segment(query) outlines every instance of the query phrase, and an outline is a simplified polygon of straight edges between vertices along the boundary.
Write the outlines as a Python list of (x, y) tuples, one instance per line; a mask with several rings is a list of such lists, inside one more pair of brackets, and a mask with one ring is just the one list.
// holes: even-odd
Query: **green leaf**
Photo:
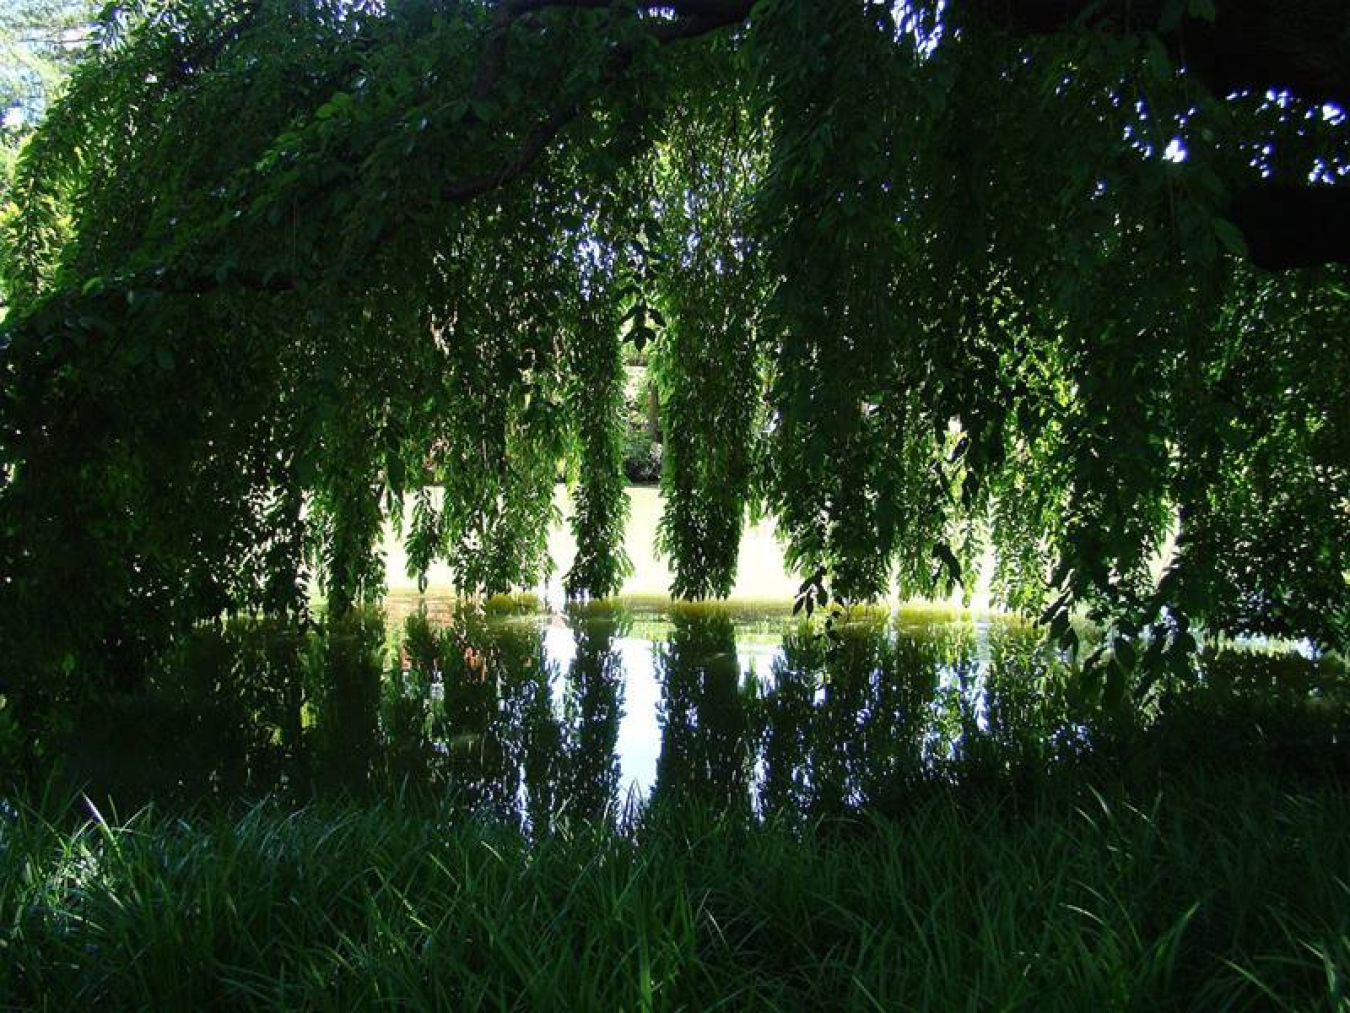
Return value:
[(1213, 221), (1214, 233), (1220, 244), (1232, 255), (1243, 258), (1248, 257), (1248, 249), (1245, 239), (1237, 226), (1227, 219), (1216, 217)]
[(320, 120), (328, 120), (345, 110), (350, 104), (352, 100), (350, 94), (343, 92), (338, 92), (331, 99), (316, 110), (316, 118)]
[(1117, 663), (1106, 666), (1105, 677), (1102, 693), (1103, 706), (1112, 710), (1119, 709), (1124, 701), (1127, 682), (1125, 668)]
[(1049, 629), (1051, 637), (1057, 641), (1061, 641), (1066, 633), (1070, 628), (1070, 617), (1067, 610), (1061, 610), (1054, 614), (1049, 624)]
[(1136, 664), (1136, 652), (1133, 643), (1125, 637), (1118, 636), (1113, 639), (1113, 650), (1116, 660), (1127, 670), (1133, 670)]
[(1151, 77), (1159, 81), (1165, 81), (1173, 76), (1173, 67), (1172, 62), (1165, 48), (1159, 39), (1155, 36), (1150, 35), (1145, 38), (1145, 65)]
[(318, 468), (315, 459), (310, 454), (301, 454), (296, 457), (295, 466), (296, 481), (302, 489), (312, 489), (316, 486), (318, 477)]
[(938, 542), (933, 546), (933, 554), (943, 565), (947, 570), (950, 580), (955, 583), (962, 583), (962, 569), (958, 560), (950, 547), (946, 543)]
[(1169, 34), (1175, 31), (1179, 25), (1187, 9), (1187, 0), (1166, 0), (1163, 6), (1158, 25), (1158, 31), (1164, 34)]
[(1189, 0), (1189, 14), (1193, 17), (1207, 22), (1211, 24), (1215, 23), (1217, 14), (1213, 0)]

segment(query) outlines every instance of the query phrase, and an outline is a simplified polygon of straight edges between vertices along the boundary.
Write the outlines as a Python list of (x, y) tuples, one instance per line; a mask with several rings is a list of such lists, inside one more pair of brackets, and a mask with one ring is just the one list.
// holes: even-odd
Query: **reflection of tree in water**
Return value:
[[(398, 653), (387, 655), (381, 617), (367, 614), (310, 630), (252, 619), (196, 630), (165, 657), (143, 694), (108, 703), (81, 722), (63, 762), (90, 789), (131, 805), (161, 797), (229, 796), (270, 791), (448, 789), (469, 808), (517, 820), (542, 834), (561, 813), (584, 819), (614, 818), (621, 778), (617, 752), (626, 674), (617, 642), (629, 627), (628, 613), (606, 606), (569, 606), (568, 620), (576, 646), (560, 700), (554, 692), (558, 664), (548, 659), (539, 615), (509, 615), (464, 604), (433, 625), (423, 613), (407, 617)], [(1008, 622), (973, 623), (858, 610), (838, 626), (834, 646), (811, 623), (787, 628), (764, 684), (739, 672), (734, 618), (724, 610), (677, 608), (666, 641), (654, 646), (662, 738), (653, 799), (690, 799), (722, 809), (749, 810), (752, 784), (760, 813), (825, 815), (865, 808), (892, 813), (907, 806), (923, 783), (1020, 784), (1101, 744), (1110, 727), (1094, 705), (1075, 696), (1073, 670), (1047, 646), (1039, 629)], [(1236, 674), (1226, 677), (1223, 656), (1208, 659), (1207, 699), (1261, 697), (1266, 721), (1302, 722), (1311, 685), (1291, 679), (1288, 658), (1264, 678), (1286, 687), (1287, 705), (1253, 680), (1258, 656), (1244, 653)]]
[(762, 737), (762, 776), (759, 787), (759, 806), (765, 814), (794, 814), (805, 811), (813, 793), (813, 784), (807, 760), (812, 748), (812, 728), (818, 688), (823, 684), (825, 645), (808, 624), (785, 632), (780, 655), (774, 658), (770, 670), (771, 677), (762, 702), (764, 725)]
[[(547, 658), (542, 629), (536, 622), (503, 624), (496, 632), (502, 647), (500, 651), (505, 667), (502, 673), (502, 721), (498, 735), (503, 747), (509, 771), (522, 781), (524, 813), (532, 829), (542, 832), (550, 826), (558, 804), (557, 796), (563, 770), (562, 733), (552, 697), (552, 685), (558, 666)], [(503, 796), (502, 805), (509, 805), (512, 799)]]
[(558, 733), (552, 707), (550, 681), (554, 666), (546, 658), (541, 628), (533, 621), (496, 621), (465, 608), (443, 635), (442, 672), (443, 698), (436, 730), (444, 748), (448, 780), (472, 809), (511, 818), (519, 814), (522, 800), (529, 815), (545, 819), (552, 806), (552, 786), (556, 777)]
[(318, 702), (315, 731), (318, 737), (316, 784), (359, 793), (369, 787), (379, 748), (379, 706), (381, 689), (383, 624), (377, 615), (362, 615), (331, 623), (315, 646), (322, 660), (311, 667), (311, 676), (320, 682), (311, 689), (311, 697)]
[[(908, 806), (922, 786), (940, 782), (974, 784), (1030, 778), (1054, 764), (1075, 731), (1065, 700), (1065, 669), (1035, 631), (999, 622), (987, 626), (860, 611), (839, 624), (833, 645), (811, 623), (788, 628), (762, 691), (754, 677), (742, 678), (736, 652), (736, 627), (728, 614), (690, 607), (676, 611), (667, 640), (655, 648), (663, 739), (652, 800), (697, 801), (724, 809), (747, 810), (753, 781), (761, 813), (827, 815), (865, 809), (894, 813)], [(397, 684), (419, 699), (384, 702), (385, 757), (391, 773), (426, 769), (425, 781), (448, 781), (472, 808), (524, 819), (540, 833), (562, 812), (593, 820), (615, 812), (620, 774), (616, 750), (622, 709), (624, 668), (615, 642), (625, 628), (622, 613), (592, 606), (568, 610), (575, 648), (561, 702), (553, 698), (556, 663), (548, 661), (539, 623), (461, 609), (443, 630), (410, 620), (404, 646), (413, 669), (435, 673), (428, 681), (406, 672)], [(439, 704), (427, 704), (435, 685), (443, 692)]]
[[(143, 694), (109, 702), (80, 722), (63, 762), (90, 790), (131, 806), (154, 798), (220, 796), (271, 791), (447, 789), (471, 809), (526, 822), (533, 832), (545, 833), (561, 813), (584, 819), (615, 818), (621, 769), (617, 753), (626, 671), (616, 642), (628, 628), (628, 615), (605, 605), (568, 608), (575, 648), (561, 700), (554, 697), (557, 663), (549, 660), (538, 614), (508, 616), (463, 604), (434, 626), (421, 614), (407, 618), (396, 666), (387, 669), (382, 620), (371, 614), (309, 630), (254, 619), (196, 630), (166, 656)], [(739, 672), (734, 619), (723, 610), (677, 608), (667, 640), (654, 646), (662, 737), (653, 799), (690, 800), (733, 811), (749, 810), (752, 784), (760, 813), (826, 815), (866, 808), (891, 813), (907, 807), (924, 784), (1025, 785), (1062, 763), (1111, 746), (1111, 721), (1159, 719), (1151, 713), (1103, 714), (1101, 705), (1083, 698), (1074, 674), (1035, 628), (1008, 622), (977, 623), (859, 611), (838, 624), (833, 646), (811, 623), (787, 628), (764, 684)], [(1325, 691), (1309, 682), (1316, 665), (1303, 659), (1217, 656), (1206, 655), (1205, 697), (1188, 712), (1177, 698), (1168, 704), (1171, 721), (1203, 721), (1204, 709), (1260, 699), (1259, 722), (1286, 721), (1291, 742), (1306, 723), (1308, 698)]]
[[(409, 668), (399, 684), (415, 695), (425, 681), (425, 698), (441, 697), (429, 707), (429, 772), (434, 779), (444, 779), (470, 809), (510, 817), (523, 816), (534, 831), (545, 832), (560, 811), (596, 816), (612, 809), (620, 774), (615, 753), (621, 709), (622, 664), (613, 643), (621, 624), (615, 612), (574, 609), (570, 612), (577, 644), (561, 715), (552, 694), (558, 665), (547, 657), (543, 631), (535, 616), (514, 620), (465, 607), (456, 608), (445, 627), (437, 628), (418, 615), (408, 619), (403, 645)], [(385, 710), (391, 749), (401, 749), (394, 736), (416, 732), (418, 702), (407, 700)], [(402, 715), (402, 729), (391, 718)], [(417, 672), (431, 673), (424, 681)]]
[(390, 779), (394, 784), (415, 787), (430, 786), (437, 778), (436, 754), (431, 739), (433, 724), (433, 682), (439, 675), (440, 634), (428, 621), (424, 609), (405, 618), (398, 665), (387, 676), (382, 688), (381, 720), (385, 741), (385, 759)]
[(697, 800), (734, 810), (748, 809), (753, 746), (750, 736), (750, 705), (754, 691), (753, 680), (742, 684), (736, 652), (735, 631), (730, 617), (724, 614), (691, 609), (674, 612), (674, 627), (665, 644), (656, 649), (656, 673), (661, 686), (659, 717), (662, 727), (662, 743), (652, 801)]
[[(211, 796), (223, 798), (291, 790), (301, 783), (307, 745), (302, 736), (303, 675), (301, 634), (292, 626), (269, 620), (234, 620), (191, 629), (157, 661), (144, 686), (131, 694), (113, 695), (74, 709), (67, 732), (56, 740), (61, 752), (51, 777), (66, 777), (99, 805), (131, 810), (150, 801), (195, 800)], [(319, 702), (331, 713), (332, 693)], [(348, 723), (359, 734), (360, 722)]]
[(971, 752), (978, 744), (987, 707), (983, 666), (977, 658), (978, 639), (974, 625), (964, 622), (943, 621), (900, 630), (900, 639), (912, 645), (912, 652), (923, 656), (934, 674), (934, 692), (929, 708), (929, 726), (925, 734), (924, 765), (931, 778), (958, 779), (972, 768)]
[(622, 708), (623, 664), (614, 640), (622, 634), (623, 622), (620, 614), (612, 609), (596, 607), (569, 607), (568, 617), (575, 643), (575, 653), (569, 672), (567, 693), (564, 704), (566, 770), (565, 809), (585, 819), (597, 819), (616, 810), (620, 768), (616, 751)]
[(965, 782), (1021, 783), (1042, 773), (1056, 761), (1057, 756), (1067, 756), (1080, 746), (1073, 731), (1065, 692), (1067, 667), (1056, 658), (1040, 629), (996, 622), (988, 628), (987, 659), (981, 666), (978, 720), (967, 719), (965, 733), (953, 753)]
[[(556, 793), (562, 780), (561, 733), (550, 686), (557, 666), (548, 660), (538, 617), (508, 618), (465, 605), (456, 608), (444, 627), (433, 626), (419, 613), (405, 623), (402, 652), (406, 666), (387, 674), (381, 689), (379, 668), (361, 664), (361, 651), (333, 651), (329, 662), (331, 715), (321, 714), (324, 723), (331, 726), (324, 764), (346, 784), (364, 784), (364, 770), (383, 771), (388, 787), (447, 785), (469, 809), (512, 819), (524, 815), (533, 826), (546, 827), (557, 805)], [(372, 763), (375, 742), (382, 746), (381, 764)]]
[(831, 646), (809, 623), (786, 632), (763, 703), (763, 776), (760, 786), (760, 805), (763, 813), (830, 815), (864, 807), (890, 811), (903, 806), (917, 784), (932, 775), (934, 755), (949, 748), (949, 735), (960, 730), (946, 727), (938, 702), (944, 674), (960, 683), (960, 645), (925, 628), (918, 636), (896, 628), (881, 614), (864, 614), (838, 626), (838, 640)]

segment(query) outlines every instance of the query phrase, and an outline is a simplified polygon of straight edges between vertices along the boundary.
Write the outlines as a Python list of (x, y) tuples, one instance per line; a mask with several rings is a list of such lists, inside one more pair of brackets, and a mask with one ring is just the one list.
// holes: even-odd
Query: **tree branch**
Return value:
[[(449, 181), (437, 194), (440, 203), (465, 204), (524, 175), (556, 138), (580, 113), (585, 103), (576, 98), (557, 107), (500, 167), (470, 178)], [(522, 0), (520, 4), (501, 3), (494, 14), (493, 25), (471, 92), (475, 99), (486, 98), (505, 68), (507, 34), (512, 24), (526, 13), (546, 7), (599, 7), (597, 0)], [(180, 295), (206, 295), (227, 286), (268, 294), (283, 294), (294, 290), (298, 279), (287, 273), (261, 274), (238, 268), (223, 278), (214, 274), (190, 275), (171, 291)], [(691, 0), (691, 7), (720, 10), (715, 14), (684, 17), (672, 20), (650, 19), (646, 32), (661, 45), (705, 34), (726, 26), (724, 9), (732, 6), (722, 0)], [(612, 55), (601, 77), (611, 79), (630, 64), (634, 54), (627, 48)]]
[(441, 199), (448, 203), (459, 204), (468, 202), (519, 177), (532, 165), (564, 127), (573, 120), (579, 111), (577, 104), (569, 104), (556, 109), (519, 149), (514, 157), (499, 169), (473, 178), (451, 182), (441, 191)]
[[(646, 33), (662, 45), (702, 35), (741, 21), (748, 15), (752, 0), (637, 0), (630, 8), (611, 0), (498, 0), (487, 42), (475, 78), (472, 95), (475, 100), (486, 98), (504, 71), (509, 32), (513, 23), (531, 14), (548, 9), (628, 10), (634, 13), (654, 9), (671, 9), (678, 15), (675, 19), (647, 19)], [(576, 103), (558, 108), (521, 147), (516, 156), (500, 169), (471, 179), (452, 182), (441, 192), (442, 199), (451, 203), (463, 203), (503, 185), (518, 177), (538, 158), (578, 111)], [(631, 59), (632, 53), (624, 52), (616, 55), (608, 74), (618, 73)]]
[(493, 21), (483, 57), (480, 61), (472, 92), (473, 99), (478, 100), (486, 98), (504, 69), (509, 29), (513, 19), (513, 13), (506, 0), (498, 0), (498, 6), (494, 12)]

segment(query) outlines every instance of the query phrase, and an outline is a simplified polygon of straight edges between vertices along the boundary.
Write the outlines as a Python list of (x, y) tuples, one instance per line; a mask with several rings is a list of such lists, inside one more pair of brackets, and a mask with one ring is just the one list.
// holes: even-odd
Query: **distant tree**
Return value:
[[(650, 350), (661, 401), (667, 511), (659, 532), (682, 596), (726, 594), (746, 516), (768, 510), (815, 598), (944, 592), (992, 545), (1001, 600), (1038, 613), (1070, 647), (1069, 609), (1081, 607), (1113, 628), (1090, 670), (1106, 692), (1131, 668), (1185, 667), (1192, 627), (1350, 640), (1350, 302), (1346, 93), (1350, 8), (1342, 2), (1004, 0), (672, 0), (616, 4), (605, 0), (145, 0), (109, 7), (89, 56), (22, 155), (2, 278), (16, 310), (6, 324), (0, 416), (0, 623), (23, 672), (116, 683), (175, 628), (232, 610), (303, 611), (305, 577), (318, 575), (335, 610), (378, 592), (380, 524), (413, 497), (407, 556), (416, 570), (446, 558), (466, 591), (528, 585), (548, 569), (546, 538), (559, 457), (583, 495), (573, 526), (585, 564), (568, 582), (573, 593), (611, 594), (622, 574), (622, 340)], [(444, 498), (413, 483), (435, 447)], [(1150, 565), (1171, 532), (1176, 552), (1160, 580)]]
[[(9, 199), (10, 179), (20, 147), (38, 125), (47, 105), (89, 41), (89, 27), (95, 18), (88, 0), (14, 0), (0, 11), (0, 223), (17, 215), (17, 208)], [(0, 290), (0, 316), (4, 313), (3, 294)]]
[(37, 126), (45, 109), (88, 41), (94, 14), (90, 0), (12, 0), (0, 13), (0, 148), (7, 168), (11, 164), (20, 141)]

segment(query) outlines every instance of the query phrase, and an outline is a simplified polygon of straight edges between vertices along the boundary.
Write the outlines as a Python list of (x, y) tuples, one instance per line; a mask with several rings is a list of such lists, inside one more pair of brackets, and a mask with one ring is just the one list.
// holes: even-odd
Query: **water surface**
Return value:
[[(540, 826), (571, 817), (619, 819), (641, 806), (690, 802), (760, 814), (826, 815), (859, 810), (892, 811), (935, 784), (1027, 783), (1078, 761), (1123, 733), (1159, 720), (1165, 706), (1185, 715), (1186, 688), (1153, 688), (1128, 705), (1105, 709), (1071, 660), (1048, 646), (1041, 630), (1013, 618), (940, 609), (857, 609), (826, 624), (799, 620), (782, 604), (686, 605), (644, 599), (546, 610), (536, 602), (479, 604), (394, 595), (381, 616), (304, 634), (262, 623), (237, 623), (203, 632), (174, 656), (145, 695), (99, 709), (72, 737), (68, 766), (95, 789), (130, 802), (150, 797), (412, 791), (451, 795), (468, 809)], [(1336, 667), (1297, 655), (1230, 651), (1207, 654), (1201, 677), (1210, 695), (1227, 700), (1284, 701), (1292, 728), (1311, 704), (1343, 714), (1344, 678)]]

